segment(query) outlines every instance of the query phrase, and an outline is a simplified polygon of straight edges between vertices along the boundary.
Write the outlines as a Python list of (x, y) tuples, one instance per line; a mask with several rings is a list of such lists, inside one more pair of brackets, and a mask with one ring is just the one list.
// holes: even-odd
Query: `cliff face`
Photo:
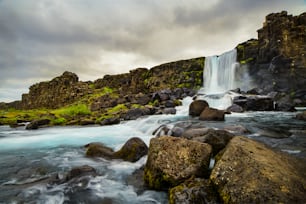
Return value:
[(167, 88), (172, 89), (179, 87), (180, 88), (198, 88), (202, 86), (203, 82), (204, 57), (173, 62), (172, 62), (156, 66), (150, 69), (140, 68), (130, 71), (130, 73), (115, 75), (108, 75), (104, 76), (104, 78), (96, 80), (94, 83), (96, 88), (101, 88), (106, 86), (117, 89), (120, 91), (127, 93), (140, 93), (138, 92), (150, 93)]
[(65, 72), (60, 76), (53, 79), (51, 81), (38, 83), (31, 86), (28, 94), (23, 94), (21, 103), (18, 103), (18, 106), (13, 108), (29, 109), (44, 108), (58, 108), (70, 104), (79, 100), (85, 96), (93, 93), (95, 89), (101, 89), (104, 87), (115, 89), (119, 94), (123, 94), (150, 93), (163, 89), (186, 88), (198, 88), (202, 86), (203, 78), (204, 58), (195, 58), (197, 59), (184, 60), (164, 64), (151, 68), (150, 70), (145, 68), (139, 68), (123, 74), (113, 75), (107, 75), (91, 84), (79, 81), (76, 74), (69, 72)]
[(258, 40), (254, 39), (248, 41), (240, 44), (237, 46), (238, 54), (238, 59), (242, 65), (249, 65), (250, 74), (255, 81), (257, 85), (264, 93), (268, 93), (274, 91), (281, 93), (281, 95), (286, 96), (300, 104), (306, 104), (306, 13), (296, 16), (289, 15), (284, 11), (280, 13), (272, 13), (267, 16), (262, 28), (258, 30)]
[(85, 95), (91, 93), (91, 89), (89, 88), (89, 84), (84, 82), (79, 82), (78, 77), (76, 74), (69, 72), (65, 72), (60, 76), (55, 78), (50, 81), (46, 82), (42, 82), (32, 85), (29, 89), (29, 94), (22, 94), (21, 108), (24, 109), (47, 108), (56, 108), (64, 106), (72, 103), (76, 101)]

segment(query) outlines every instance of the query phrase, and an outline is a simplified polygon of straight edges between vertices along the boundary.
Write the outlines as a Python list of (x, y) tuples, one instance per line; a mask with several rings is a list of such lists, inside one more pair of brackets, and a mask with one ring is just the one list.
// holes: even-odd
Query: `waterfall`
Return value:
[(219, 56), (212, 56), (206, 57), (205, 62), (204, 71), (203, 78), (204, 76), (203, 82), (204, 80), (203, 88), (198, 93), (204, 95), (203, 99), (207, 101), (211, 107), (222, 109), (226, 108), (232, 104), (232, 96), (227, 92), (238, 87), (238, 83), (236, 83), (236, 70), (239, 65), (236, 61), (237, 55), (237, 51), (238, 50), (234, 49), (226, 52)]
[(235, 85), (235, 76), (236, 68), (238, 63), (236, 61), (237, 56), (237, 52), (235, 48), (233, 50), (226, 52), (219, 56), (214, 56), (206, 57), (205, 62), (204, 75), (204, 93), (207, 94), (213, 94), (224, 93), (232, 89), (237, 88)]

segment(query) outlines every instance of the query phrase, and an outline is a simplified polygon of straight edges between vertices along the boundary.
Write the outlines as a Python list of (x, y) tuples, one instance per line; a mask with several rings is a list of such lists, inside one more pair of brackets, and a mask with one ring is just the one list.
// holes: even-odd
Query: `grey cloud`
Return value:
[[(256, 35), (256, 31), (261, 25), (265, 15), (269, 13), (287, 9), (295, 11), (299, 7), (301, 11), (306, 7), (302, 0), (287, 1), (283, 0), (260, 1), (248, 0), (236, 0), (230, 1), (220, 0), (212, 1), (192, 0), (186, 1), (169, 0), (165, 1), (159, 0), (93, 0), (89, 1), (83, 0), (67, 0), (63, 1), (45, 0), (38, 1), (34, 0), (2, 0), (0, 6), (0, 88), (4, 89), (16, 83), (20, 88), (23, 81), (35, 83), (39, 80), (48, 80), (66, 70), (76, 72), (82, 80), (95, 79), (106, 74), (127, 71), (135, 66), (150, 66), (169, 61), (185, 58), (196, 57), (223, 51), (233, 48), (236, 44)], [(9, 78), (14, 80), (9, 82)]]

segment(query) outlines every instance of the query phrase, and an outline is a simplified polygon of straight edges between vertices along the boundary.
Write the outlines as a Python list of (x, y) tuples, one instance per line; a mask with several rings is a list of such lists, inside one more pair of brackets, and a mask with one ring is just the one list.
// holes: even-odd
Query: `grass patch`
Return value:
[(61, 117), (59, 118), (55, 118), (57, 119), (52, 120), (52, 124), (55, 125), (64, 125), (67, 121), (65, 118)]
[(88, 105), (82, 104), (75, 104), (77, 105), (73, 105), (65, 107), (51, 111), (51, 113), (55, 114), (56, 116), (65, 117), (83, 116), (87, 115), (91, 115), (91, 112), (87, 106)]
[(107, 114), (116, 114), (122, 111), (128, 110), (128, 108), (123, 104), (118, 104), (118, 105), (114, 107), (107, 110)]

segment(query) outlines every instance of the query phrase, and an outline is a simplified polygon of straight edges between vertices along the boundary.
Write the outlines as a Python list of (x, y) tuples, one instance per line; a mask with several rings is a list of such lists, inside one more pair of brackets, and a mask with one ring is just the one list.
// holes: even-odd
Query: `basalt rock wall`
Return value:
[(91, 93), (91, 89), (89, 87), (89, 83), (84, 82), (80, 82), (77, 75), (73, 73), (65, 71), (61, 76), (55, 78), (50, 81), (45, 82), (41, 82), (33, 85), (29, 88), (29, 94), (22, 94), (22, 100), (20, 105), (22, 109), (50, 108), (58, 108), (72, 103), (78, 100), (85, 95)]
[(278, 92), (279, 97), (287, 96), (298, 105), (306, 105), (306, 13), (296, 16), (288, 15), (286, 11), (278, 13), (274, 13), (267, 15), (262, 28), (258, 30), (258, 39), (252, 39), (237, 46), (238, 54), (238, 59), (242, 66), (248, 66), (251, 76), (254, 80), (257, 87), (261, 89), (263, 93)]

